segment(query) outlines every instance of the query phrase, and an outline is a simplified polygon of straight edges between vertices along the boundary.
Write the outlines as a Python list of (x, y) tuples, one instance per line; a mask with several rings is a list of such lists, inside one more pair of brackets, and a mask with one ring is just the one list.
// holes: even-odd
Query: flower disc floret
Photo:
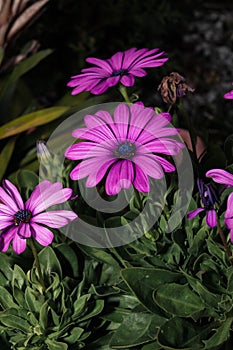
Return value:
[(71, 179), (78, 180), (87, 177), (86, 187), (94, 187), (105, 178), (105, 190), (108, 195), (114, 195), (118, 193), (123, 189), (128, 189), (132, 184), (138, 191), (146, 193), (150, 190), (149, 177), (159, 179), (163, 177), (165, 172), (175, 171), (175, 167), (169, 162), (158, 154), (171, 155), (176, 155), (185, 145), (172, 137), (178, 133), (178, 130), (170, 125), (171, 116), (167, 113), (156, 114), (151, 108), (146, 108), (142, 105), (136, 104), (129, 106), (123, 103), (117, 106), (114, 111), (113, 116), (108, 112), (103, 110), (97, 111), (95, 115), (86, 115), (84, 119), (86, 127), (74, 130), (72, 134), (75, 137), (84, 141), (72, 145), (66, 150), (65, 155), (68, 159), (81, 161), (70, 173)]

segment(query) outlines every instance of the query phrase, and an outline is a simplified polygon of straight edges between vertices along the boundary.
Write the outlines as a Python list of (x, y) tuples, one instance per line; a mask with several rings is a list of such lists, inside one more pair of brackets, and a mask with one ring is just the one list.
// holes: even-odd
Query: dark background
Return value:
[(199, 1), (149, 0), (145, 1), (105, 0), (51, 0), (46, 6), (42, 14), (24, 33), (15, 43), (11, 50), (18, 50), (26, 42), (32, 39), (38, 40), (40, 44), (40, 49), (51, 48), (54, 52), (24, 77), (38, 102), (45, 107), (55, 104), (64, 94), (72, 92), (66, 85), (72, 75), (79, 74), (81, 69), (88, 66), (85, 61), (86, 57), (108, 58), (118, 51), (123, 51), (132, 47), (152, 49), (158, 47), (167, 53), (169, 60), (164, 66), (157, 69), (148, 69), (148, 75), (138, 82), (141, 94), (141, 98), (146, 105), (164, 105), (157, 91), (158, 86), (163, 76), (175, 71), (186, 77), (187, 82), (196, 89), (194, 93), (185, 100), (185, 106), (192, 121), (199, 133), (208, 131), (210, 141), (222, 143), (226, 136), (233, 132), (233, 115), (232, 100), (225, 100), (222, 95), (232, 89), (233, 73), (232, 56), (233, 38), (233, 1)]

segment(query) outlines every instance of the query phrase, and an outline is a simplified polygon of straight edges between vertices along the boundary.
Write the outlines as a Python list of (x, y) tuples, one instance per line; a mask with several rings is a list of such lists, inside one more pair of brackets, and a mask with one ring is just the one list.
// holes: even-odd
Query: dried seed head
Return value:
[(176, 72), (172, 72), (169, 76), (165, 76), (159, 86), (158, 89), (160, 92), (164, 102), (169, 104), (173, 104), (176, 103), (177, 97), (179, 98), (185, 96), (187, 92), (193, 92), (196, 90), (191, 87), (185, 82), (185, 78), (178, 73)]

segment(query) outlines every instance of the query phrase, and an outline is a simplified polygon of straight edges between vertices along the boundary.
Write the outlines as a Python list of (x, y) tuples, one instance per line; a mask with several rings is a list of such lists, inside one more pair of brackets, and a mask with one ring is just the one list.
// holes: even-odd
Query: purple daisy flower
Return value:
[(21, 254), (26, 248), (26, 238), (34, 237), (43, 247), (51, 244), (54, 236), (52, 232), (47, 228), (44, 225), (54, 228), (59, 228), (65, 226), (71, 221), (75, 220), (77, 216), (74, 212), (67, 210), (54, 210), (45, 212), (49, 207), (66, 201), (72, 196), (72, 190), (68, 188), (62, 188), (62, 184), (59, 182), (53, 184), (49, 181), (46, 180), (37, 185), (34, 189), (28, 200), (24, 203), (18, 190), (9, 180), (4, 180), (0, 189), (0, 228), (2, 231), (0, 235), (0, 251), (3, 252), (7, 251), (10, 243), (12, 240), (12, 248), (17, 254)]
[[(214, 181), (218, 183), (223, 184), (228, 188), (229, 187), (233, 187), (233, 174), (230, 173), (225, 170), (221, 169), (211, 169), (213, 170), (209, 170), (206, 174), (207, 177), (211, 177)], [(230, 237), (232, 244), (233, 242), (233, 193), (231, 193), (228, 198), (227, 205), (227, 209), (225, 213), (225, 223), (226, 227), (230, 230)]]
[(228, 93), (224, 94), (224, 98), (227, 99), (233, 99), (233, 90), (229, 91)]
[(217, 218), (215, 208), (214, 209), (215, 203), (219, 203), (219, 199), (217, 193), (217, 189), (214, 183), (205, 184), (203, 180), (198, 178), (197, 181), (198, 188), (203, 206), (203, 207), (195, 209), (187, 214), (187, 219), (191, 219), (195, 217), (200, 213), (202, 212), (206, 212), (206, 224), (210, 227), (215, 227), (217, 224)]
[(147, 74), (144, 68), (150, 68), (162, 66), (169, 58), (160, 58), (165, 52), (159, 52), (158, 48), (151, 50), (145, 48), (137, 50), (136, 48), (132, 48), (123, 52), (118, 52), (109, 59), (104, 60), (96, 58), (87, 58), (85, 61), (94, 65), (94, 67), (81, 69), (81, 74), (70, 77), (72, 80), (68, 82), (67, 86), (74, 87), (72, 95), (78, 94), (83, 91), (89, 91), (93, 94), (98, 95), (104, 93), (107, 89), (120, 83), (127, 87), (133, 86), (135, 81), (135, 77), (143, 77)]
[(113, 118), (107, 111), (100, 110), (94, 115), (86, 115), (84, 119), (87, 128), (78, 129), (74, 130), (72, 134), (76, 138), (86, 140), (70, 146), (65, 153), (66, 158), (73, 160), (83, 160), (71, 171), (70, 176), (72, 180), (77, 180), (87, 177), (86, 187), (95, 187), (103, 178), (106, 174), (105, 190), (108, 195), (114, 195), (118, 193), (123, 189), (129, 189), (132, 185), (140, 192), (148, 193), (150, 188), (148, 176), (157, 179), (164, 177), (164, 171), (171, 172), (175, 170), (175, 167), (165, 159), (155, 153), (170, 155), (176, 155), (184, 145), (176, 140), (169, 136), (178, 134), (178, 130), (171, 126), (166, 127), (171, 119), (170, 113), (161, 113), (156, 115), (152, 109), (137, 104), (127, 105), (123, 103), (118, 105), (115, 109)]

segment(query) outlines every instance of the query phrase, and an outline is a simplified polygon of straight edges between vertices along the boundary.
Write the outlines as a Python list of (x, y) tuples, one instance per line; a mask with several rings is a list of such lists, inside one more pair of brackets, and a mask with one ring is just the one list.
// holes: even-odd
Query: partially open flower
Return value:
[(197, 183), (201, 200), (202, 204), (202, 207), (200, 207), (188, 213), (187, 216), (188, 219), (192, 219), (200, 213), (203, 212), (207, 213), (206, 214), (206, 224), (210, 227), (214, 227), (217, 225), (216, 206), (219, 202), (219, 200), (216, 185), (212, 183), (205, 184), (203, 180), (199, 178), (198, 177), (197, 182)]
[(187, 92), (193, 92), (196, 90), (191, 87), (185, 82), (185, 78), (178, 73), (176, 72), (171, 72), (169, 76), (165, 76), (159, 86), (158, 89), (160, 92), (164, 102), (169, 104), (173, 104), (176, 103), (177, 98), (185, 96)]

